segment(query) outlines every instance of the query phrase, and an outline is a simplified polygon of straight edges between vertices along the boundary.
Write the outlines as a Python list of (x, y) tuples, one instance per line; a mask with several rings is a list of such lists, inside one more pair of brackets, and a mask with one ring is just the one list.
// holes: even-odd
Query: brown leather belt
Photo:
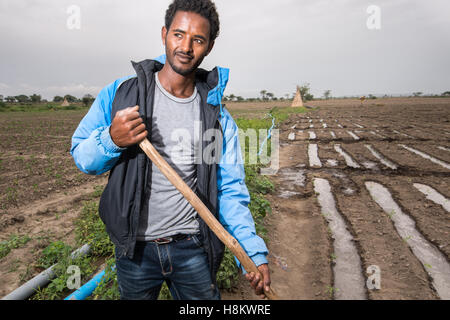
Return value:
[(172, 243), (170, 242), (176, 242), (184, 239), (188, 237), (190, 235), (184, 234), (179, 234), (172, 236), (168, 237), (160, 238), (148, 241), (154, 243), (161, 245), (164, 244)]

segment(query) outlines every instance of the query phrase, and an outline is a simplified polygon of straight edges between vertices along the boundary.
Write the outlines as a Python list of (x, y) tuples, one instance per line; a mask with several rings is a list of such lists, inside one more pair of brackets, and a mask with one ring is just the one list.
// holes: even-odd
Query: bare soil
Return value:
[[(327, 222), (321, 213), (313, 187), (313, 178), (320, 177), (329, 181), (337, 207), (346, 224), (361, 260), (362, 270), (352, 270), (363, 274), (364, 279), (368, 279), (367, 267), (375, 265), (381, 269), (381, 287), (377, 289), (366, 288), (366, 299), (394, 299), (399, 300), (440, 299), (432, 283), (432, 279), (426, 269), (434, 266), (423, 264), (414, 254), (407, 239), (401, 238), (391, 218), (372, 198), (365, 186), (366, 181), (378, 182), (387, 188), (404, 213), (413, 219), (416, 228), (426, 240), (439, 250), (448, 262), (450, 261), (450, 213), (413, 187), (413, 183), (422, 183), (431, 187), (450, 200), (450, 170), (405, 149), (400, 145), (406, 145), (449, 164), (450, 152), (438, 148), (439, 146), (450, 149), (450, 99), (411, 98), (367, 100), (362, 107), (359, 100), (340, 100), (316, 101), (308, 103), (319, 108), (306, 114), (294, 115), (280, 127), (280, 171), (270, 178), (276, 183), (276, 192), (269, 197), (273, 212), (266, 220), (269, 233), (270, 262), (272, 286), (282, 299), (333, 299), (334, 278), (332, 253), (334, 240), (329, 231)], [(243, 277), (235, 293), (223, 293), (223, 299), (257, 299)], [(318, 155), (322, 163), (322, 168), (309, 167), (308, 143), (318, 144)], [(371, 145), (386, 158), (399, 166), (396, 170), (387, 167), (367, 149), (366, 144)], [(303, 171), (305, 178), (304, 185), (292, 185), (292, 181), (284, 178), (286, 169), (291, 173)], [(349, 168), (344, 158), (334, 150), (334, 144), (340, 144), (342, 149), (358, 164), (360, 168)], [(317, 139), (310, 141), (308, 131), (316, 132)], [(293, 132), (297, 134), (295, 140), (289, 140), (288, 135)], [(355, 140), (348, 132), (356, 134), (359, 139)], [(337, 136), (332, 138), (331, 131)]]
[(71, 136), (85, 112), (81, 111), (74, 111), (54, 112), (0, 113), (0, 241), (6, 241), (13, 235), (21, 237), (27, 236), (32, 239), (21, 247), (11, 250), (9, 254), (0, 260), (0, 297), (7, 294), (43, 270), (36, 267), (36, 262), (42, 250), (53, 241), (61, 240), (70, 245), (75, 246), (74, 222), (78, 216), (84, 201), (92, 199), (92, 195), (96, 188), (103, 188), (106, 183), (106, 175), (94, 177), (84, 174), (76, 167), (70, 154)]

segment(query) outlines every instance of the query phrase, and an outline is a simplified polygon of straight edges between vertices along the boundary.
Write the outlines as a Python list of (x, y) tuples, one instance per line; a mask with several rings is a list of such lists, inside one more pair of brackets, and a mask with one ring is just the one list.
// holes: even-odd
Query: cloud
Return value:
[(4, 83), (1, 83), (0, 81), (0, 90), (4, 91), (2, 90), (7, 90), (11, 87), (10, 86)]

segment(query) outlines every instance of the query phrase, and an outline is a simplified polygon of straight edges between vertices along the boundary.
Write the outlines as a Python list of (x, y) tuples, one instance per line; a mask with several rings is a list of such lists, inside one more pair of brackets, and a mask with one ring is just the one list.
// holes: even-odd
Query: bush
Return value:
[(91, 255), (98, 256), (104, 256), (109, 257), (114, 255), (114, 245), (110, 240), (105, 227), (98, 214), (98, 201), (89, 201), (85, 202), (80, 217), (76, 222), (76, 238), (78, 245), (90, 244), (91, 248)]
[(230, 289), (236, 284), (239, 277), (239, 271), (236, 264), (234, 256), (228, 248), (225, 248), (224, 258), (223, 259), (220, 267), (217, 274), (217, 284), (220, 289)]
[(68, 245), (61, 241), (54, 241), (43, 250), (39, 259), (38, 258), (37, 266), (41, 268), (46, 269), (53, 265), (63, 258), (71, 254), (72, 248)]

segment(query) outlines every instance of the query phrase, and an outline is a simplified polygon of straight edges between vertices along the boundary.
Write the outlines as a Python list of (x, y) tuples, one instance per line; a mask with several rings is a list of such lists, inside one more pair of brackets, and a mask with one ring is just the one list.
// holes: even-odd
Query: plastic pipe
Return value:
[[(97, 287), (101, 282), (102, 280), (109, 281), (109, 278), (105, 277), (105, 269), (104, 269), (93, 277), (91, 280), (86, 283), (81, 287), (71, 294), (64, 299), (65, 300), (83, 300), (92, 294), (92, 293)], [(115, 264), (112, 268), (113, 271), (115, 268)]]
[(262, 143), (260, 147), (260, 152), (259, 150), (258, 156), (260, 156), (263, 150), (264, 149), (262, 149), (267, 140), (269, 140), (271, 137), (273, 127), (274, 129), (275, 123), (275, 118), (270, 112), (269, 114), (272, 118), (272, 125), (270, 129), (269, 130), (268, 135), (264, 141)]
[[(24, 300), (31, 296), (38, 288), (46, 286), (55, 276), (53, 269), (56, 265), (56, 264), (50, 267), (39, 274), (21, 286), (2, 298), (2, 300)], [(71, 257), (74, 259), (80, 256), (88, 254), (90, 250), (90, 246), (87, 244), (71, 253)]]

